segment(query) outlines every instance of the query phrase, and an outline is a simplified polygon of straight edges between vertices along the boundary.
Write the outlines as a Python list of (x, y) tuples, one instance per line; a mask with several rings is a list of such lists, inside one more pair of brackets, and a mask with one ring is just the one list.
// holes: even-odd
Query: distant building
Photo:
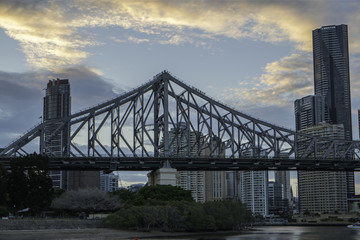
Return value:
[[(48, 82), (44, 99), (43, 118), (45, 125), (44, 144), (45, 142), (44, 153), (50, 156), (60, 157), (64, 156), (65, 157), (70, 155), (70, 126), (62, 127), (60, 131), (56, 130), (60, 127), (67, 121), (66, 117), (70, 116), (71, 112), (71, 107), (70, 84), (68, 79), (56, 79)], [(53, 182), (53, 188), (61, 188), (71, 190), (75, 190), (81, 188), (93, 187), (100, 188), (100, 175), (98, 171), (49, 171), (49, 174)], [(51, 122), (55, 119), (57, 119), (56, 123)]]
[(283, 202), (282, 206), (282, 210), (284, 211), (288, 211), (292, 204), (293, 197), (292, 196), (292, 191), (290, 181), (290, 171), (275, 171), (275, 183), (280, 184), (281, 184), (282, 188), (282, 202)]
[(325, 98), (322, 96), (316, 96), (310, 95), (299, 99), (295, 100), (294, 106), (295, 108), (295, 112), (296, 130), (299, 131), (308, 127), (310, 127), (318, 124), (321, 122), (325, 121)]
[(268, 201), (269, 209), (269, 214), (276, 214), (281, 211), (283, 211), (283, 184), (271, 181), (270, 180), (268, 187), (268, 191), (269, 203)]
[[(300, 212), (321, 213), (336, 213), (334, 212), (344, 213), (348, 211), (347, 196), (347, 189), (346, 172), (334, 171), (298, 171), (298, 180), (299, 204)], [(335, 125), (324, 123), (299, 131), (301, 132), (312, 135), (316, 137), (322, 137), (328, 139), (344, 139), (344, 129), (342, 124)], [(299, 144), (299, 150), (300, 154), (305, 149), (301, 145), (301, 138)]]
[(268, 171), (238, 171), (239, 177), (239, 195), (240, 201), (246, 205), (248, 209), (255, 213), (260, 214), (264, 216), (268, 215)]
[(226, 199), (236, 199), (238, 195), (237, 182), (238, 182), (237, 177), (238, 176), (237, 171), (225, 171), (225, 175), (226, 175), (225, 179), (226, 183)]
[[(206, 171), (205, 174), (205, 201), (217, 201), (226, 199), (228, 195), (227, 192), (227, 183), (226, 179), (227, 171)], [(222, 156), (225, 157), (225, 147), (221, 139), (216, 137), (212, 139), (211, 144), (211, 150), (210, 147), (209, 147), (205, 149), (205, 156), (209, 156), (212, 151), (212, 155)]]
[(326, 26), (313, 30), (313, 51), (314, 75), (315, 95), (323, 96), (325, 99), (325, 108), (326, 122), (333, 124), (343, 124), (344, 126), (346, 140), (352, 140), (351, 100), (350, 91), (349, 57), (348, 48), (348, 26), (343, 24), (341, 25), (336, 25)]
[[(345, 136), (345, 140), (352, 140), (352, 125), (350, 83), (349, 60), (348, 37), (348, 26), (344, 24), (340, 25), (336, 25), (326, 26), (313, 30), (313, 51), (314, 73), (314, 81), (315, 95), (319, 95), (325, 97), (325, 114), (326, 122), (332, 124), (343, 124)], [(348, 198), (355, 196), (354, 172), (349, 171), (347, 173), (347, 186)]]
[[(192, 155), (196, 155), (198, 148), (196, 144), (197, 138), (201, 138), (202, 134), (198, 132), (191, 131), (187, 127), (186, 123), (179, 123), (176, 129), (172, 128), (169, 132), (169, 140), (170, 156), (185, 156), (189, 154)], [(206, 197), (205, 194), (205, 171), (185, 171), (177, 171), (176, 176), (176, 185), (186, 190), (190, 190), (193, 198), (197, 202), (205, 202)], [(187, 145), (188, 138), (190, 142), (190, 146)]]
[[(246, 204), (247, 208), (253, 212), (260, 214), (264, 216), (268, 215), (268, 171), (238, 171), (238, 197), (242, 203)], [(246, 151), (244, 154), (244, 156), (252, 157), (252, 152)]]
[(101, 171), (100, 174), (100, 190), (108, 192), (113, 192), (118, 190), (119, 188), (119, 176), (112, 173), (106, 174)]
[[(61, 119), (66, 117), (71, 114), (71, 108), (70, 85), (68, 79), (58, 79), (54, 80), (50, 80), (47, 85), (46, 92), (44, 99), (43, 117), (43, 121), (46, 123), (51, 120), (56, 119)], [(69, 126), (63, 130), (56, 132), (55, 131), (63, 122), (59, 122), (57, 123), (51, 123), (45, 125), (45, 135), (44, 133), (45, 141), (45, 151), (44, 153), (49, 155), (58, 157), (65, 156), (69, 155), (69, 150), (70, 128)], [(50, 171), (49, 174), (53, 182), (53, 188), (62, 188), (66, 189), (68, 184), (67, 173), (66, 171)]]

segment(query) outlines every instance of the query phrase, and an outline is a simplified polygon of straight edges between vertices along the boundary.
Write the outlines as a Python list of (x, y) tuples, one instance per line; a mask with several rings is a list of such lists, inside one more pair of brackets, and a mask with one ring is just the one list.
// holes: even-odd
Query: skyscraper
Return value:
[(282, 200), (283, 198), (284, 205), (290, 206), (292, 199), (292, 191), (290, 181), (290, 171), (281, 171), (277, 170), (276, 172), (275, 170), (275, 183), (281, 184), (283, 189), (282, 196)]
[(246, 204), (247, 209), (252, 211), (253, 213), (257, 213), (267, 217), (268, 213), (268, 171), (239, 171), (239, 182), (238, 186), (239, 198), (242, 203)]
[[(313, 30), (313, 51), (314, 75), (315, 95), (320, 95), (325, 97), (325, 118), (327, 123), (334, 124), (343, 124), (345, 136), (345, 140), (352, 140), (352, 128), (351, 107), (350, 84), (349, 62), (348, 43), (348, 30), (347, 25), (340, 25), (324, 26), (318, 29)], [(355, 196), (354, 174), (353, 172), (347, 172), (347, 185), (348, 197)]]
[[(70, 149), (70, 126), (68, 125), (63, 128), (62, 125), (67, 123), (66, 117), (70, 116), (71, 112), (71, 106), (70, 85), (68, 79), (56, 79), (48, 82), (44, 99), (43, 118), (45, 124), (44, 135), (44, 153), (50, 156), (60, 157), (65, 156), (69, 156)], [(96, 171), (50, 171), (49, 174), (52, 179), (54, 188), (60, 188), (74, 190), (81, 188), (92, 187), (100, 188), (100, 172)], [(52, 123), (52, 120), (57, 119), (58, 121)], [(60, 131), (57, 130), (61, 127)]]
[[(61, 119), (70, 115), (71, 109), (70, 84), (68, 79), (57, 79), (55, 80), (50, 80), (47, 85), (46, 94), (44, 98), (43, 119), (45, 123), (45, 135), (44, 133), (45, 141), (45, 154), (54, 156), (59, 157), (67, 155), (70, 132), (69, 128), (56, 132), (55, 131), (62, 123), (58, 121), (57, 123), (52, 123), (48, 121), (55, 119)], [(66, 171), (50, 171), (50, 176), (52, 179), (54, 188), (67, 188), (67, 176)]]
[(313, 30), (313, 51), (314, 75), (315, 95), (319, 95), (325, 97), (325, 114), (326, 122), (333, 124), (344, 124), (345, 138), (347, 140), (352, 140), (351, 100), (350, 91), (349, 57), (348, 50), (348, 32), (347, 25), (340, 25), (324, 26), (318, 29)]
[(311, 95), (295, 100), (294, 106), (295, 106), (296, 131), (299, 131), (308, 127), (316, 125), (321, 122), (325, 121), (325, 104), (324, 97), (322, 96), (318, 96)]
[[(242, 203), (246, 204), (247, 209), (252, 211), (253, 213), (257, 213), (267, 217), (268, 213), (268, 171), (254, 171), (248, 170), (246, 171), (238, 171), (238, 197)], [(247, 157), (253, 157), (253, 151), (249, 150), (245, 151), (243, 155)]]
[(112, 173), (107, 174), (102, 171), (100, 173), (100, 190), (108, 192), (113, 192), (118, 190), (119, 188), (119, 176)]
[[(334, 212), (344, 213), (348, 211), (347, 198), (347, 189), (346, 172), (334, 171), (298, 171), (298, 181), (299, 199), (300, 211), (303, 213), (307, 211), (314, 213), (336, 213)], [(321, 124), (301, 130), (300, 132), (327, 139), (344, 139), (344, 132), (342, 123), (337, 125), (325, 123), (321, 123)], [(299, 146), (300, 153), (306, 149)]]
[[(170, 156), (185, 156), (189, 153), (194, 156), (198, 150), (198, 146), (195, 144), (198, 137), (202, 138), (201, 133), (197, 132), (190, 131), (187, 126), (185, 122), (180, 122), (177, 127), (170, 130), (169, 133), (169, 138)], [(205, 202), (206, 199), (205, 194), (205, 171), (188, 171), (184, 170), (182, 171), (177, 171), (176, 176), (176, 185), (186, 190), (190, 190), (193, 198), (197, 202)], [(188, 138), (190, 142), (190, 147), (188, 144)], [(193, 149), (191, 146), (194, 146)]]

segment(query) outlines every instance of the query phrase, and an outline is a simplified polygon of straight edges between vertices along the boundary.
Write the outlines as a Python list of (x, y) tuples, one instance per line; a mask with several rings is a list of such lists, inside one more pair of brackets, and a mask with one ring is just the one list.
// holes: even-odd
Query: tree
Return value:
[(204, 203), (204, 209), (207, 214), (213, 216), (216, 222), (216, 225), (219, 230), (223, 230), (240, 229), (243, 225), (247, 225), (253, 221), (252, 212), (246, 209), (246, 207), (239, 201), (230, 201), (226, 200), (224, 201), (208, 202)]
[(121, 202), (114, 197), (110, 197), (108, 193), (94, 188), (92, 189), (80, 189), (76, 191), (68, 191), (64, 193), (59, 197), (54, 199), (52, 203), (52, 207), (56, 209), (71, 210), (81, 212), (83, 211), (88, 213), (98, 211), (113, 211), (117, 210), (122, 206)]
[(9, 197), (8, 202), (8, 209), (14, 213), (18, 212), (17, 211), (25, 208), (27, 204), (26, 205), (26, 201), (28, 194), (28, 182), (29, 180), (26, 175), (25, 170), (25, 164), (23, 160), (23, 158), (17, 158), (10, 161), (11, 168), (11, 171), (8, 178), (8, 193)]
[(51, 179), (48, 175), (48, 157), (35, 154), (14, 159), (10, 162), (11, 168), (11, 172), (8, 178), (8, 189), (9, 197), (8, 206), (14, 213), (19, 210), (26, 208), (30, 208), (30, 212), (34, 215), (40, 214), (44, 210), (51, 206), (51, 200), (53, 192)]
[(191, 195), (191, 191), (185, 190), (180, 187), (177, 187), (169, 185), (157, 185), (153, 186), (147, 186), (142, 188), (139, 192), (140, 195), (143, 196), (144, 200), (148, 200), (152, 199), (154, 200), (169, 201), (185, 201), (194, 202), (194, 201)]
[(0, 197), (0, 206), (5, 206), (7, 201), (7, 188), (8, 176), (7, 171), (3, 164), (0, 162)]
[(141, 205), (144, 203), (144, 199), (137, 193), (139, 192), (133, 192), (127, 189), (118, 189), (118, 190), (113, 192), (109, 192), (109, 195), (115, 197), (117, 197), (120, 201), (126, 205)]

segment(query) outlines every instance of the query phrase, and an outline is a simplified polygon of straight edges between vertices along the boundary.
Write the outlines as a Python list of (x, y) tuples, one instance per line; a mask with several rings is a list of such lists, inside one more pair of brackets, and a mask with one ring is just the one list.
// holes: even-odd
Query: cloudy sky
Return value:
[[(358, 94), (360, 87), (360, 7), (358, 0), (300, 0), (296, 1), (284, 0), (186, 0), (182, 1), (168, 0), (147, 1), (133, 0), (58, 0), (0, 0), (0, 147), (7, 144), (39, 122), (42, 114), (42, 100), (47, 81), (54, 78), (70, 78), (72, 95), (72, 110), (75, 112), (113, 97), (146, 81), (165, 69), (187, 83), (245, 113), (294, 130), (293, 100), (313, 93), (312, 44), (312, 30), (326, 25), (347, 24), (349, 28), (351, 87), (353, 114), (354, 138), (358, 139), (358, 132), (356, 112), (360, 105)], [(130, 180), (124, 175), (124, 181), (133, 181), (137, 176), (132, 175)]]

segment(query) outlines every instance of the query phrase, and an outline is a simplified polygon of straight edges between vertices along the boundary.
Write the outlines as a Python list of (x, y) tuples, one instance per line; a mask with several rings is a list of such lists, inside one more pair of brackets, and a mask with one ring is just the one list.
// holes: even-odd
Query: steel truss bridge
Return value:
[(31, 154), (36, 146), (38, 154), (45, 154), (50, 156), (50, 169), (77, 170), (152, 170), (168, 164), (180, 170), (274, 170), (333, 170), (340, 171), (360, 170), (359, 151), (360, 141), (332, 140), (305, 134), (274, 125), (247, 115), (211, 98), (200, 90), (188, 85), (165, 71), (157, 75), (151, 80), (138, 87), (111, 100), (64, 118), (44, 121), (0, 151), (0, 159), (7, 167), (11, 158)]

